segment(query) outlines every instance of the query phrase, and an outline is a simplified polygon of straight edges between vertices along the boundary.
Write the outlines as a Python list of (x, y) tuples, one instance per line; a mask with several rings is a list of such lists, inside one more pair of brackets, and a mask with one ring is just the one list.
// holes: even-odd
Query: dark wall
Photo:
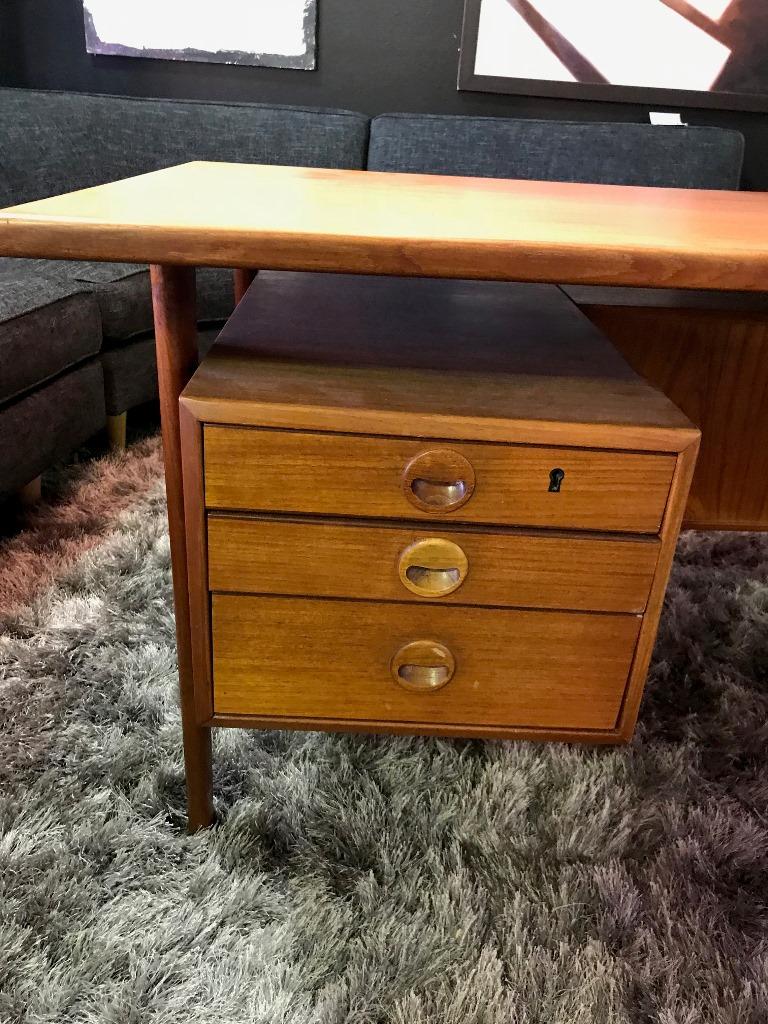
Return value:
[[(1, 0), (6, 37), (13, 40), (10, 57), (0, 64), (2, 81), (29, 87), (132, 95), (303, 104), (352, 108), (373, 114), (385, 111), (416, 111), (595, 120), (647, 121), (648, 106), (558, 100), (457, 92), (456, 79), (463, 0), (319, 0), (320, 14), (318, 71), (310, 72), (88, 56), (84, 48), (82, 8), (78, 0)], [(768, 115), (683, 109), (684, 119), (695, 124), (723, 125), (741, 130), (748, 140), (744, 186), (768, 191)]]
[(24, 68), (23, 51), (21, 43), (21, 25), (22, 21), (20, 11), (22, 0), (2, 0), (2, 8), (0, 8), (0, 84), (15, 86), (24, 85)]

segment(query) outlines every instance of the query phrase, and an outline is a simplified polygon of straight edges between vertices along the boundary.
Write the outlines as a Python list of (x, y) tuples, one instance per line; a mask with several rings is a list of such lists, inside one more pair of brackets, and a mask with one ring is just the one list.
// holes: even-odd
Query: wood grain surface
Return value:
[[(660, 547), (656, 539), (624, 539), (567, 534), (435, 528), (353, 524), (312, 519), (299, 520), (210, 515), (208, 519), (208, 586), (214, 591), (423, 602), (642, 613), (645, 606)], [(403, 554), (412, 546), (435, 536), (460, 547), (468, 562), (465, 579), (454, 592), (431, 598), (406, 588), (401, 581), (400, 565)], [(450, 550), (444, 566), (451, 568)]]
[[(172, 569), (180, 696), (188, 809), (188, 828), (192, 832), (210, 825), (213, 819), (212, 770), (211, 730), (200, 725), (194, 685), (194, 656), (191, 633), (192, 627), (187, 556), (180, 414), (178, 396), (193, 371), (198, 359), (195, 308), (196, 280), (193, 268), (151, 266), (151, 277), (155, 327), (159, 394), (161, 414), (169, 531), (172, 555)], [(199, 429), (188, 416), (185, 428), (193, 433)], [(195, 489), (201, 489), (199, 477)]]
[[(212, 596), (214, 709), (221, 714), (256, 714), (418, 722), (608, 729), (615, 727), (641, 621), (635, 616), (497, 610), (268, 597)], [(447, 685), (433, 693), (414, 693), (393, 682), (391, 660), (404, 645), (420, 639), (443, 645), (455, 660), (455, 674)]]
[(565, 742), (597, 746), (625, 744), (630, 738), (618, 728), (610, 729), (584, 729), (552, 727), (543, 728), (502, 725), (394, 722), (383, 719), (355, 720), (329, 716), (310, 718), (295, 716), (214, 714), (207, 724), (218, 727), (312, 731), (316, 730), (347, 733), (382, 734), (405, 736), (412, 735), (425, 735), (441, 737), (474, 738), (485, 740), (524, 740), (538, 742)]
[(675, 470), (660, 535), (661, 544), (654, 578), (642, 623), (619, 720), (619, 731), (624, 740), (630, 740), (635, 727), (660, 620), (664, 599), (677, 544), (681, 524), (695, 467), (699, 445), (698, 440), (679, 455), (676, 461)]
[(546, 285), (261, 272), (184, 393), (201, 420), (354, 432), (402, 434), (679, 451), (697, 435), (680, 410), (632, 370), (618, 352), (558, 288)]
[(760, 193), (663, 189), (196, 162), (5, 210), (0, 216), (1, 255), (246, 267), (262, 267), (428, 276), (761, 291), (768, 289), (768, 196)]
[(698, 309), (589, 306), (586, 312), (613, 340), (636, 370), (674, 401), (702, 431), (701, 448), (685, 515), (685, 524), (692, 529), (768, 530), (768, 314), (748, 311), (718, 312)]
[[(464, 456), (472, 466), (477, 480), (471, 499), (452, 512), (427, 512), (408, 501), (402, 489), (404, 471), (412, 459), (435, 445), (419, 440), (267, 430), (206, 425), (204, 429), (205, 498), (208, 508), (251, 511), (298, 512), (326, 515), (428, 520), (433, 523), (462, 522), (642, 533), (658, 532), (675, 464), (673, 456), (566, 448), (447, 442), (444, 447)], [(549, 492), (552, 470), (561, 469), (565, 474), (559, 493)]]
[(192, 648), (195, 713), (198, 724), (207, 723), (213, 712), (209, 668), (200, 676), (200, 666), (209, 667), (211, 662), (210, 615), (208, 584), (208, 552), (207, 519), (204, 501), (203, 448), (202, 440), (203, 426), (184, 406), (179, 405), (180, 418), (186, 542), (185, 546), (190, 615), (190, 643)]

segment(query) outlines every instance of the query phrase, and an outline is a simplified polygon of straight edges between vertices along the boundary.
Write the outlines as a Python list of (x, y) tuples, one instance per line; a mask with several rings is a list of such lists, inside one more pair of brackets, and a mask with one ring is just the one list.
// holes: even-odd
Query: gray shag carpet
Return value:
[(180, 1024), (186, 1022), (285, 1024), (767, 1024), (768, 1007), (768, 535), (688, 535), (682, 538), (637, 738), (628, 748), (595, 750), (564, 746), (234, 731), (218, 733), (215, 779), (222, 823), (206, 834), (186, 836), (164, 504), (159, 485), (122, 513), (115, 529), (24, 609), (7, 617), (0, 651), (2, 735), (0, 758), (0, 1021), (4, 1024)]

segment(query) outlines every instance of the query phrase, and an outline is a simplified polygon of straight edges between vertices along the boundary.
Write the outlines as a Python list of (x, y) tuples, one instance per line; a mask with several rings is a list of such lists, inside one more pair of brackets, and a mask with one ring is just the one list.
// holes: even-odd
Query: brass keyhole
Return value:
[(548, 491), (554, 493), (559, 493), (561, 489), (561, 485), (565, 475), (565, 471), (560, 468), (555, 468), (550, 471), (550, 481)]

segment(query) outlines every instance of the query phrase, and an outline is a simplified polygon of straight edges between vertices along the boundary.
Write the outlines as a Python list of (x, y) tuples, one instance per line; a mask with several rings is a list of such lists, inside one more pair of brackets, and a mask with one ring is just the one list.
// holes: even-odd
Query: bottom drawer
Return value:
[(213, 595), (212, 602), (214, 713), (221, 714), (343, 719), (350, 721), (482, 725), (609, 730), (616, 723), (641, 621), (640, 616), (442, 607), (350, 601)]

